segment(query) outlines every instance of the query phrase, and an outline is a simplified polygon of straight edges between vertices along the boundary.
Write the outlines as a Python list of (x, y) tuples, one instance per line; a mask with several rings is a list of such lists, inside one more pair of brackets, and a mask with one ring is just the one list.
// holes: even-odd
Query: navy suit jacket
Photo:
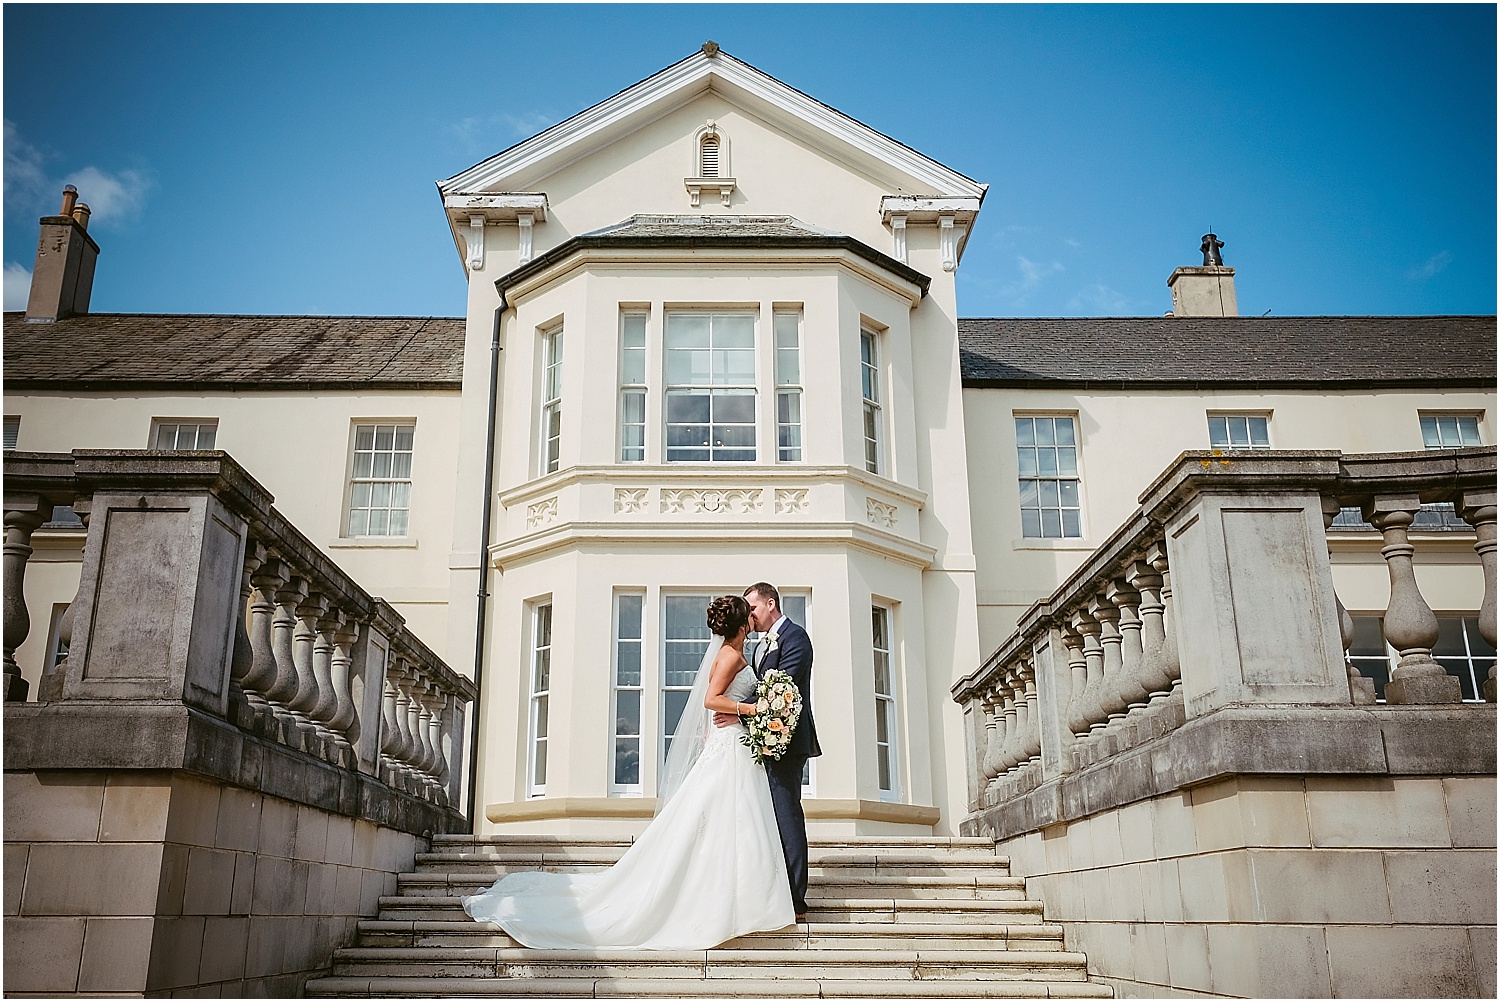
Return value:
[(811, 673), (813, 661), (813, 649), (809, 636), (801, 626), (787, 618), (780, 628), (776, 647), (765, 654), (757, 669), (757, 678), (772, 669), (778, 669), (790, 675), (803, 697), (802, 712), (783, 760), (812, 758), (822, 755), (814, 722), (811, 694)]

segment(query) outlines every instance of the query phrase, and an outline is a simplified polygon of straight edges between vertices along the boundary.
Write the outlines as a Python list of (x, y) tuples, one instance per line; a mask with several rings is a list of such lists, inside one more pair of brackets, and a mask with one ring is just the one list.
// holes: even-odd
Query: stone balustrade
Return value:
[(87, 527), (79, 592), (60, 623), (68, 656), (39, 682), (36, 702), (48, 704), (178, 703), (340, 769), (362, 773), (440, 807), (458, 806), (463, 791), (464, 720), (477, 691), (414, 636), (391, 605), (366, 593), (271, 505), (274, 499), (226, 454), (78, 450), (69, 455), (10, 453), (6, 455), (4, 582), (5, 699), (15, 704), (29, 695), (13, 654), (30, 632), (23, 587), (31, 534), (58, 505), (70, 505)]
[[(982, 812), (1177, 730), (1190, 720), (1232, 707), (1371, 707), (1376, 701), (1373, 685), (1346, 658), (1354, 624), (1334, 590), (1326, 536), (1343, 510), (1356, 507), (1381, 536), (1392, 589), (1382, 623), (1386, 640), (1400, 656), (1384, 692), (1389, 706), (1461, 703), (1459, 682), (1431, 657), (1439, 626), (1413, 571), (1412, 521), (1425, 506), (1448, 504), (1473, 530), (1485, 581), (1483, 597), (1475, 596), (1481, 636), (1495, 645), (1496, 462), (1493, 446), (1422, 452), (1347, 456), (1337, 452), (1185, 453), (1141, 495), (1141, 506), (1050, 596), (1027, 609), (1012, 635), (978, 668), (951, 689), (969, 721), (971, 812)], [(1495, 702), (1495, 671), (1484, 685), (1485, 700)]]

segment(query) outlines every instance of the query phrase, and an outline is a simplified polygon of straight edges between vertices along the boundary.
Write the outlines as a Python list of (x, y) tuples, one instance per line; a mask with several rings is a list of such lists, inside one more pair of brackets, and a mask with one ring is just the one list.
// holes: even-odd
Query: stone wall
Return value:
[(1047, 920), (1063, 922), (1070, 948), (1087, 953), (1091, 976), (1114, 986), (1119, 997), (1219, 996), (1240, 997), (1496, 997), (1496, 786), (1493, 776), (1236, 776), (1145, 799), (1000, 840), (1016, 875), (1027, 877), (1028, 891), (1045, 902)]
[(425, 839), (370, 822), (176, 771), (46, 771), (5, 773), (4, 884), (5, 993), (12, 995), (67, 995), (233, 997), (296, 997), (305, 979), (327, 968), (334, 948), (352, 943), (358, 918), (375, 916), (380, 895), (394, 893), (396, 874), (410, 868)]

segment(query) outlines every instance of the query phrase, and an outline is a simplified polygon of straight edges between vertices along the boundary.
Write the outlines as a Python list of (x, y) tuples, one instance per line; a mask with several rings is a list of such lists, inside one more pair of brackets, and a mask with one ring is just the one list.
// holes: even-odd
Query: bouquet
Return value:
[(778, 760), (785, 754), (800, 717), (803, 704), (803, 697), (790, 675), (778, 669), (772, 669), (758, 682), (754, 713), (745, 717), (746, 732), (740, 740), (750, 748), (757, 764), (763, 764), (767, 759)]

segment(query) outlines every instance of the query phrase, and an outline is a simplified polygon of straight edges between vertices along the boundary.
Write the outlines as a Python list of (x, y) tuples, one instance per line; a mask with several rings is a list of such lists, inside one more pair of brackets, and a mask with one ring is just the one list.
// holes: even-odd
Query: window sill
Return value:
[(1014, 540), (1011, 545), (1013, 550), (1074, 551), (1091, 551), (1095, 549), (1095, 545), (1081, 538), (1023, 538)]
[(389, 548), (409, 548), (414, 549), (418, 547), (418, 540), (414, 537), (340, 537), (326, 544), (329, 549), (353, 549), (368, 548), (372, 549)]

